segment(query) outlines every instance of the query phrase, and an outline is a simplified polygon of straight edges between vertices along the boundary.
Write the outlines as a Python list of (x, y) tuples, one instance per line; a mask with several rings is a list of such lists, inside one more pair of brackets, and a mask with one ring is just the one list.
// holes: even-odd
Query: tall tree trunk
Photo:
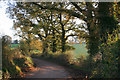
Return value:
[(30, 42), (29, 37), (27, 41), (26, 39), (27, 47), (28, 45), (27, 51), (30, 52)]
[[(56, 43), (55, 34), (55, 30), (53, 28), (52, 35), (53, 35), (52, 40), (53, 40), (52, 45), (52, 51), (53, 53), (56, 52), (56, 47), (57, 47)], [(53, 23), (53, 15), (51, 10), (51, 22), (52, 26), (54, 26)]]
[(43, 41), (43, 52), (42, 50), (43, 56), (47, 56), (48, 52), (48, 45), (46, 41)]
[(55, 35), (55, 31), (53, 29), (53, 38), (52, 36), (53, 39), (52, 50), (53, 53), (56, 52), (56, 44)]
[(88, 68), (89, 71), (90, 69), (92, 74), (92, 70), (96, 67), (94, 66), (93, 66), (92, 62), (93, 64), (93, 58), (99, 51), (99, 47), (98, 49), (99, 43), (99, 38), (98, 34), (99, 36), (98, 26), (96, 24), (96, 20), (95, 16), (93, 16), (92, 12), (96, 13), (94, 12), (96, 11), (91, 10), (93, 9), (92, 3), (88, 2), (86, 3), (87, 7), (87, 23), (86, 21), (89, 33), (88, 37), (87, 41), (88, 39), (87, 48), (88, 46), (89, 60), (89, 64), (88, 62), (89, 66), (89, 70)]
[(118, 41), (118, 45), (119, 49), (117, 55), (118, 53), (118, 76), (120, 79), (120, 38)]
[(45, 39), (43, 39), (43, 53), (42, 51), (43, 55), (43, 56), (47, 56), (48, 52), (48, 43), (47, 39), (48, 35), (48, 31), (45, 27)]
[(66, 42), (65, 37), (65, 32), (63, 24), (62, 26), (62, 52), (65, 52), (65, 40)]
[(31, 40), (30, 34), (31, 36), (31, 34), (28, 30), (28, 38), (27, 42), (28, 46), (28, 50), (29, 54), (31, 50), (31, 44), (30, 46)]
[(92, 16), (93, 9), (92, 11), (93, 7), (92, 4), (89, 2), (87, 2), (87, 10), (88, 8), (87, 13), (87, 24), (89, 33), (88, 42), (88, 50), (89, 48), (88, 53), (89, 53), (91, 58), (96, 54), (98, 53), (99, 49), (98, 50), (99, 40), (99, 36), (98, 38), (99, 32), (95, 30), (97, 30), (96, 20), (95, 17)]
[(62, 42), (62, 45), (61, 49), (62, 47), (62, 52), (65, 52), (65, 40), (66, 42), (65, 37), (65, 31), (64, 26), (62, 22), (62, 14), (60, 12), (60, 22), (62, 30), (62, 34), (61, 38)]

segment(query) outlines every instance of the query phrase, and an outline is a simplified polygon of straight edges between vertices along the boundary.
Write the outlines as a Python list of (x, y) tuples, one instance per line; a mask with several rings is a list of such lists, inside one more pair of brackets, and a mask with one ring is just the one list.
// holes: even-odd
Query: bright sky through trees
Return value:
[(20, 39), (16, 36), (14, 36), (15, 32), (12, 28), (13, 24), (13, 20), (12, 20), (7, 16), (6, 11), (7, 6), (8, 7), (6, 3), (2, 1), (0, 3), (0, 35), (7, 35), (11, 36), (13, 40), (16, 39)]
[[(8, 14), (6, 14), (6, 8), (8, 7), (7, 3), (6, 3), (2, 1), (0, 3), (0, 35), (7, 35), (11, 36), (13, 40), (18, 39), (20, 38), (16, 36), (14, 36), (15, 32), (16, 31), (12, 29), (13, 25), (13, 20), (9, 18)], [(76, 19), (76, 23), (79, 24), (81, 21), (78, 19)], [(70, 39), (70, 38), (69, 37), (69, 39)]]

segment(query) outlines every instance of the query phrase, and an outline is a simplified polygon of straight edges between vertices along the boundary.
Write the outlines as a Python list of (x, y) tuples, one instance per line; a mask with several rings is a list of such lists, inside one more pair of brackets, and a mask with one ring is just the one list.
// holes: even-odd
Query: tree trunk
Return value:
[(28, 46), (28, 50), (29, 54), (31, 50), (31, 44), (30, 46), (31, 40), (30, 34), (31, 36), (31, 34), (28, 30), (28, 41), (27, 39)]
[(45, 33), (45, 39), (43, 41), (43, 56), (47, 56), (48, 52), (48, 47), (47, 40), (48, 34), (48, 30), (46, 28)]
[(62, 34), (61, 38), (62, 42), (62, 45), (61, 49), (62, 47), (62, 52), (65, 52), (65, 40), (66, 42), (65, 37), (65, 31), (64, 26), (62, 22), (62, 14), (60, 12), (60, 22), (62, 30)]
[(65, 37), (65, 32), (63, 24), (62, 26), (62, 52), (65, 52), (65, 40), (66, 42)]
[(118, 76), (120, 79), (120, 38), (118, 41), (118, 48), (119, 46), (118, 55)]
[(95, 24), (96, 22), (95, 17), (92, 16), (92, 12), (93, 12), (92, 8), (93, 8), (91, 3), (87, 2), (87, 10), (88, 8), (87, 13), (87, 21), (88, 19), (87, 23), (89, 34), (89, 35), (88, 39), (89, 37), (88, 42), (88, 50), (89, 48), (88, 52), (90, 55), (90, 57), (92, 57), (96, 54), (97, 54), (99, 50), (98, 47), (99, 43), (99, 39), (98, 34), (99, 36), (99, 31), (95, 31), (97, 30), (97, 25)]
[(53, 39), (52, 50), (53, 53), (56, 52), (56, 45), (55, 34), (54, 29), (53, 31), (53, 38), (52, 36)]
[(42, 50), (43, 56), (47, 56), (48, 52), (48, 45), (46, 41), (43, 41), (43, 52)]
[[(53, 35), (52, 40), (53, 40), (52, 47), (52, 51), (53, 53), (56, 52), (56, 46), (57, 48), (56, 43), (55, 34), (55, 30), (53, 28), (52, 35)], [(51, 13), (51, 22), (52, 26), (54, 26), (53, 23), (53, 19), (52, 10)]]

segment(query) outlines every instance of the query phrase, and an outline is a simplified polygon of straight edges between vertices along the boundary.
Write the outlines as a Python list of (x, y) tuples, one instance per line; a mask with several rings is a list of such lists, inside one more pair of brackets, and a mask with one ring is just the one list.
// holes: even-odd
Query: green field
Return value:
[(75, 56), (85, 55), (86, 57), (88, 55), (87, 50), (85, 47), (87, 46), (84, 44), (69, 44), (75, 48), (76, 49), (72, 51), (75, 53)]
[[(87, 46), (84, 44), (68, 44), (74, 47), (76, 49), (72, 51), (74, 52), (72, 53), (75, 53), (75, 56), (86, 55), (84, 56), (88, 55), (87, 50), (85, 47)], [(11, 48), (14, 48), (19, 47), (19, 44), (11, 44)], [(36, 53), (41, 52), (39, 50), (35, 50), (34, 53)]]
[(19, 44), (11, 44), (11, 48), (14, 48), (19, 47)]

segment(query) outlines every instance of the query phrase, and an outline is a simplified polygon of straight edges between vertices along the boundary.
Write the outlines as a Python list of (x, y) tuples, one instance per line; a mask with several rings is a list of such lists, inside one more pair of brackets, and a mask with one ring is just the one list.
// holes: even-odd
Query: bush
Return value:
[(72, 46), (66, 44), (65, 47), (66, 51), (70, 50), (74, 50), (75, 48)]
[(118, 78), (119, 76), (118, 68), (119, 70), (118, 65), (119, 55), (120, 51), (119, 48), (120, 42), (119, 44), (118, 36), (114, 36), (117, 34), (115, 33), (111, 35), (108, 34), (108, 38), (109, 37), (107, 41), (107, 43), (105, 43), (101, 44), (100, 49), (102, 53), (102, 60), (97, 60), (96, 62), (96, 66), (92, 72), (92, 76), (90, 77), (97, 78)]
[(48, 55), (44, 57), (42, 56), (40, 55), (42, 54), (32, 54), (31, 57), (41, 58), (50, 60), (54, 62), (59, 63), (64, 65), (68, 65), (72, 62), (74, 58), (73, 53), (72, 51), (67, 51), (63, 53), (59, 51), (58, 51), (54, 53), (51, 52), (50, 51)]
[(10, 45), (10, 41), (6, 41), (10, 39), (7, 39), (7, 37), (2, 37), (2, 69), (3, 77), (2, 75), (3, 79), (4, 80), (6, 78), (16, 78), (24, 76), (23, 75), (22, 69), (25, 68), (27, 67), (25, 66), (32, 67), (33, 65), (31, 58), (27, 57), (22, 55), (19, 49), (15, 48), (12, 48), (8, 45)]
[(25, 41), (21, 40), (20, 43), (20, 47), (19, 47), (21, 51), (22, 54), (25, 55), (29, 55), (29, 49), (28, 51), (29, 47), (26, 43)]
[(20, 68), (21, 68), (21, 71), (24, 72), (28, 71), (29, 69), (29, 68), (33, 67), (34, 64), (33, 63), (30, 57), (26, 57), (26, 56), (22, 58), (17, 58), (13, 59), (14, 64)]

